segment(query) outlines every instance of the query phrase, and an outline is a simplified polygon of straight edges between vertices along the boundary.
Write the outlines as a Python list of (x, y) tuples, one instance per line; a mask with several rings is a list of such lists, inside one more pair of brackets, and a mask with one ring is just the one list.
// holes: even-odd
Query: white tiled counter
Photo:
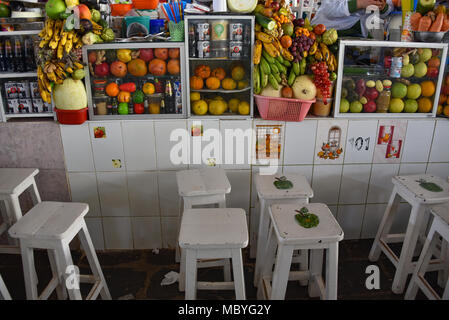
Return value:
[[(178, 120), (107, 121), (96, 121), (77, 126), (60, 126), (72, 200), (88, 202), (90, 206), (87, 222), (97, 249), (122, 249), (173, 248), (176, 242), (176, 220), (179, 210), (175, 171), (196, 165), (173, 165), (170, 160), (170, 151), (176, 142), (170, 141), (170, 133), (175, 129), (191, 130), (194, 121), (188, 119)], [(315, 195), (311, 202), (324, 202), (329, 206), (344, 230), (346, 239), (373, 238), (392, 190), (391, 177), (398, 174), (431, 173), (445, 177), (449, 176), (449, 121), (441, 119), (397, 120), (395, 134), (402, 139), (400, 158), (382, 159), (383, 146), (378, 144), (379, 127), (385, 124), (385, 120), (360, 120), (308, 119), (300, 123), (286, 122), (268, 122), (260, 120), (205, 120), (201, 122), (204, 131), (210, 128), (218, 129), (224, 136), (225, 129), (249, 129), (261, 124), (280, 124), (282, 134), (279, 173), (299, 172), (305, 175), (312, 185)], [(248, 213), (254, 209), (256, 202), (252, 177), (259, 167), (251, 164), (251, 159), (245, 158), (244, 164), (223, 165), (233, 188), (228, 198), (228, 206), (242, 208)], [(341, 154), (334, 160), (320, 158), (318, 154), (324, 141), (328, 138), (330, 127), (338, 126)], [(401, 203), (400, 219), (392, 226), (396, 230), (404, 229), (407, 219), (407, 204)], [(106, 138), (94, 138), (94, 127), (105, 127)], [(249, 139), (254, 151), (256, 139)], [(199, 138), (189, 135), (190, 143)], [(208, 143), (202, 142), (202, 149)], [(191, 160), (195, 155), (189, 154)]]

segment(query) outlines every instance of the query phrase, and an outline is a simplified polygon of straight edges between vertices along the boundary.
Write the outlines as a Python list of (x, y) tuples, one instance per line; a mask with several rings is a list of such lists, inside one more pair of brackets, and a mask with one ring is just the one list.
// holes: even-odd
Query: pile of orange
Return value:
[(231, 77), (226, 77), (227, 75), (226, 71), (222, 67), (218, 67), (212, 70), (209, 66), (202, 64), (195, 67), (194, 71), (194, 75), (190, 79), (190, 85), (191, 89), (196, 90), (201, 90), (205, 87), (210, 90), (216, 90), (221, 87), (226, 90), (232, 90), (236, 89), (238, 82), (243, 80), (245, 76), (245, 71), (243, 67), (239, 65), (235, 66), (231, 68)]
[(443, 84), (440, 94), (438, 107), (437, 110), (437, 115), (443, 115), (449, 118), (449, 75), (446, 75)]

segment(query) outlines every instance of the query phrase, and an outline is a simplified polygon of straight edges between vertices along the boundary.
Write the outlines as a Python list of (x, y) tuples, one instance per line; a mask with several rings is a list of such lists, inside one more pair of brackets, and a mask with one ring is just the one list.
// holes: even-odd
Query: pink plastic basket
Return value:
[(269, 97), (258, 95), (254, 95), (259, 112), (262, 118), (266, 120), (291, 121), (297, 121), (295, 122), (303, 121), (307, 114), (311, 106), (316, 100), (306, 100), (283, 98), (279, 98)]

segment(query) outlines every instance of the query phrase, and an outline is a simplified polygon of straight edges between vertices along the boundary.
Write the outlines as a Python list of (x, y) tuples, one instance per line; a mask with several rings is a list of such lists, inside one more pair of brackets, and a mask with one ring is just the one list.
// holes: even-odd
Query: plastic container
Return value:
[(111, 15), (114, 16), (125, 16), (127, 12), (131, 10), (133, 7), (133, 5), (131, 4), (110, 4), (111, 11)]
[(312, 114), (316, 116), (319, 116), (326, 117), (330, 115), (333, 102), (333, 100), (332, 98), (328, 98), (327, 100), (327, 104), (324, 104), (323, 100), (318, 98), (317, 98), (315, 103), (313, 104), (312, 109)]
[(258, 95), (254, 95), (259, 112), (261, 116), (264, 120), (289, 121), (294, 121), (296, 122), (303, 121), (307, 114), (311, 106), (316, 100), (306, 100), (283, 98), (279, 98), (269, 97)]
[(79, 110), (62, 110), (55, 108), (56, 113), (59, 124), (63, 124), (76, 125), (84, 123), (87, 119), (88, 109), (87, 107)]
[(135, 23), (142, 25), (146, 30), (148, 34), (150, 30), (150, 17), (148, 16), (128, 16), (130, 17), (125, 17), (126, 30), (128, 30), (129, 26)]
[(134, 0), (132, 1), (134, 8), (143, 10), (146, 9), (153, 10), (157, 9), (159, 2), (159, 0)]
[(150, 20), (150, 33), (152, 34), (156, 34), (164, 31), (165, 29), (164, 20), (162, 19), (156, 19), (154, 20)]

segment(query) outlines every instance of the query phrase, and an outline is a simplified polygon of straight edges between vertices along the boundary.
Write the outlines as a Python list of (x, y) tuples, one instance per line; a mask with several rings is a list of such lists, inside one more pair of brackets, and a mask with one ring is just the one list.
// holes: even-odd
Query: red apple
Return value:
[(378, 96), (379, 92), (373, 87), (369, 87), (371, 88), (367, 88), (364, 94), (365, 97), (369, 100), (375, 100)]
[(139, 53), (139, 58), (145, 61), (146, 62), (148, 62), (154, 58), (154, 56), (153, 49), (151, 48), (147, 49), (141, 49), (139, 50), (140, 54)]
[(369, 113), (375, 112), (377, 108), (375, 101), (371, 100), (364, 104), (363, 109), (364, 112)]
[(143, 114), (144, 112), (144, 105), (141, 103), (135, 103), (134, 106), (134, 113), (137, 114)]
[(428, 68), (427, 75), (428, 77), (435, 78), (438, 76), (438, 68), (433, 67), (429, 67), (431, 68)]
[(109, 65), (105, 62), (102, 63), (97, 65), (95, 65), (95, 69), (94, 71), (96, 76), (100, 77), (104, 77), (108, 75), (109, 73)]

